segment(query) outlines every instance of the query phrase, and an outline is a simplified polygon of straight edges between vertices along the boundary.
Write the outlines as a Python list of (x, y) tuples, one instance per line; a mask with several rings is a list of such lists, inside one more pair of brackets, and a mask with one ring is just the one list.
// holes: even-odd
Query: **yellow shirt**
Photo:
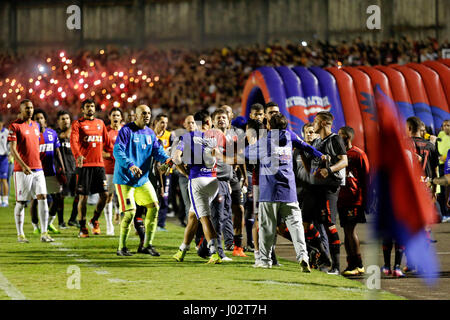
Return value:
[[(161, 141), (164, 149), (166, 152), (167, 154), (167, 149), (171, 146), (171, 142), (170, 140), (171, 136), (171, 132), (167, 130), (165, 130), (163, 134), (160, 136), (157, 135), (157, 139)], [(168, 172), (172, 173), (173, 171), (173, 169), (169, 169), (171, 170)], [(169, 153), (168, 155), (170, 156)]]
[[(440, 155), (446, 157), (444, 158), (446, 159), (448, 151), (450, 148), (450, 136), (444, 133), (446, 132), (442, 131), (438, 133), (438, 138), (441, 138), (441, 141), (437, 142), (438, 146), (438, 151)], [(440, 164), (444, 164), (446, 162), (441, 160), (439, 162)]]

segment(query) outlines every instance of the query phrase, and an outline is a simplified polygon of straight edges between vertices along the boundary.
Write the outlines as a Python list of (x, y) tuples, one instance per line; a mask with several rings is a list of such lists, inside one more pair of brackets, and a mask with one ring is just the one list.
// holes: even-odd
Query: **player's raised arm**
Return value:
[(291, 134), (291, 138), (293, 146), (294, 147), (296, 147), (318, 158), (322, 158), (325, 161), (324, 154), (319, 151), (311, 145), (308, 144), (301, 139), (298, 135), (293, 132), (289, 130), (287, 131)]

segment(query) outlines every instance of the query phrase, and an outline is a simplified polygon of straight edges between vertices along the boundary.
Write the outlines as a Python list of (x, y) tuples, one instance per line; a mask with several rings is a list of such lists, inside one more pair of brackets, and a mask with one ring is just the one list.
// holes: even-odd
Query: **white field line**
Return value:
[(26, 297), (16, 288), (12, 285), (4, 275), (0, 272), (0, 289), (1, 289), (13, 300), (26, 300)]

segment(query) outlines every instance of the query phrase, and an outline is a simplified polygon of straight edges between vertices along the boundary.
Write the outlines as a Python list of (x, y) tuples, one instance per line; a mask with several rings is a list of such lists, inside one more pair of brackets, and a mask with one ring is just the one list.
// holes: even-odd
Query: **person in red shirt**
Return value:
[(113, 200), (115, 193), (115, 189), (113, 179), (115, 161), (112, 150), (113, 152), (114, 145), (118, 135), (118, 133), (122, 126), (121, 123), (123, 118), (123, 114), (120, 108), (114, 107), (109, 112), (110, 125), (107, 126), (107, 130), (110, 142), (108, 146), (105, 145), (105, 149), (103, 153), (108, 190), (108, 196), (106, 202), (105, 211), (105, 215), (107, 226), (107, 235), (114, 235), (113, 214)]
[(361, 256), (359, 240), (355, 228), (357, 223), (366, 223), (365, 215), (366, 191), (368, 181), (369, 169), (369, 164), (367, 156), (364, 151), (351, 144), (354, 137), (354, 132), (353, 128), (347, 126), (339, 129), (338, 133), (344, 141), (347, 153), (348, 162), (345, 185), (341, 187), (338, 200), (338, 211), (341, 225), (344, 229), (345, 238), (344, 243), (347, 256), (348, 267), (344, 270), (343, 275), (358, 275), (364, 273), (364, 269)]
[(9, 139), (11, 152), (15, 159), (14, 170), (14, 180), (16, 199), (16, 203), (14, 211), (15, 215), (16, 226), (18, 234), (18, 241), (22, 243), (28, 243), (23, 230), (25, 210), (26, 203), (34, 198), (38, 201), (38, 211), (41, 228), (41, 242), (51, 242), (55, 241), (47, 234), (49, 211), (46, 197), (47, 191), (45, 178), (41, 163), (39, 147), (40, 131), (39, 125), (32, 118), (34, 111), (33, 103), (30, 100), (26, 99), (20, 102), (20, 114), (17, 120), (12, 123), (9, 127)]
[(100, 119), (95, 118), (96, 106), (93, 100), (87, 99), (82, 102), (81, 109), (84, 116), (73, 122), (71, 135), (70, 139), (73, 153), (78, 170), (77, 179), (77, 186), (76, 190), (79, 195), (78, 211), (80, 222), (80, 230), (79, 237), (84, 238), (89, 237), (89, 233), (86, 227), (86, 215), (88, 195), (98, 193), (100, 197), (95, 210), (93, 218), (90, 220), (89, 225), (92, 229), (93, 234), (100, 235), (100, 229), (98, 220), (105, 206), (108, 194), (107, 191), (107, 183), (103, 158), (103, 154), (104, 146), (109, 146), (109, 136), (104, 122)]

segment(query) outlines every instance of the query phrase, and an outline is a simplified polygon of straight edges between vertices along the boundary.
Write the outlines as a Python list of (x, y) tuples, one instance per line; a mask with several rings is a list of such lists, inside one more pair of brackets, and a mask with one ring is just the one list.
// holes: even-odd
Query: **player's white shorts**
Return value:
[(46, 176), (45, 178), (46, 182), (47, 192), (49, 194), (53, 194), (62, 192), (62, 187), (55, 176)]
[(113, 194), (115, 191), (115, 186), (113, 182), (113, 174), (106, 174), (107, 184), (107, 191), (109, 194)]
[(21, 171), (14, 172), (14, 183), (15, 187), (16, 201), (26, 201), (31, 200), (37, 196), (41, 194), (46, 195), (47, 193), (46, 183), (44, 173), (41, 169), (38, 171), (33, 171), (31, 174), (27, 175)]
[(209, 216), (211, 215), (211, 204), (214, 199), (217, 195), (219, 189), (219, 185), (218, 181), (216, 177), (200, 177), (198, 178), (190, 179), (188, 184), (188, 188), (189, 196), (191, 203), (190, 211), (195, 213), (198, 219), (202, 217)]

